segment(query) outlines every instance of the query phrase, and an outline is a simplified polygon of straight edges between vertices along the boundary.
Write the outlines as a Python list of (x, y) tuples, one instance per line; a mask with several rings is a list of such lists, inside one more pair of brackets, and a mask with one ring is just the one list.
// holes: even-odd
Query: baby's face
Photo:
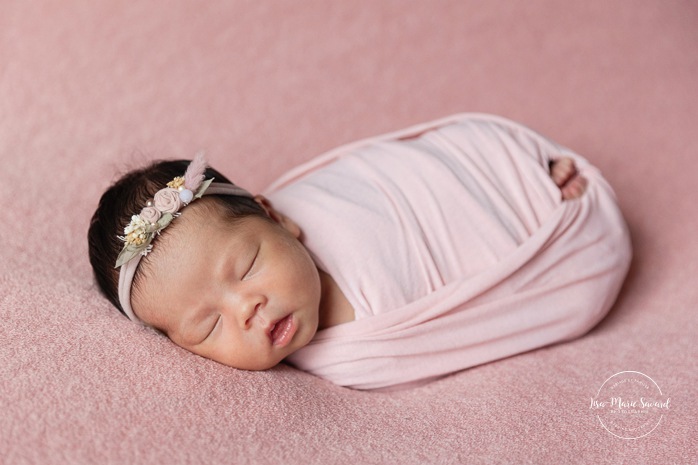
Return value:
[(196, 354), (236, 368), (254, 370), (269, 369), (309, 342), (317, 331), (321, 290), (319, 272), (308, 252), (298, 239), (299, 230), (288, 218), (274, 214), (271, 221), (254, 217), (243, 219), (233, 226), (218, 213), (194, 203), (185, 210), (170, 232), (155, 244), (140, 283), (139, 291), (132, 294), (132, 305), (137, 316), (150, 325), (161, 330), (176, 344)]

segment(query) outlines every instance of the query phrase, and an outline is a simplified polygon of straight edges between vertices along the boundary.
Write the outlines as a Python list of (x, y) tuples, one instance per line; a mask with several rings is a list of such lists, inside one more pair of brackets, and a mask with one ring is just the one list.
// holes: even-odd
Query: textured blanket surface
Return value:
[[(0, 4), (0, 435), (0, 463), (353, 463), (695, 463), (698, 455), (696, 345), (698, 298), (698, 215), (696, 122), (698, 118), (698, 3), (678, 0), (506, 1), (408, 1), (122, 2), (3, 0)], [(632, 238), (634, 254), (627, 281), (609, 315), (583, 338), (468, 369), (422, 387), (393, 393), (371, 393), (342, 388), (286, 365), (261, 373), (238, 371), (198, 357), (120, 316), (96, 290), (87, 258), (86, 231), (99, 196), (117, 174), (153, 158), (188, 158), (203, 148), (214, 166), (256, 193), (287, 170), (341, 144), (465, 111), (498, 114), (520, 122), (585, 156), (613, 186)], [(639, 371), (650, 377), (672, 401), (655, 430), (641, 439), (622, 440), (603, 429), (589, 403), (607, 378), (621, 371)]]

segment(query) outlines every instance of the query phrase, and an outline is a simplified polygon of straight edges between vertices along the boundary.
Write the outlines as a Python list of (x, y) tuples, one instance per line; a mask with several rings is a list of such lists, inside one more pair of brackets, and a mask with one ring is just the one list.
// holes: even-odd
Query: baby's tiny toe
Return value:
[(551, 176), (553, 180), (558, 187), (562, 187), (576, 172), (576, 168), (573, 159), (568, 157), (564, 157), (555, 161), (552, 166), (551, 171)]
[(580, 175), (577, 175), (567, 183), (561, 190), (563, 199), (568, 200), (579, 198), (586, 190), (587, 185), (588, 181), (585, 177)]

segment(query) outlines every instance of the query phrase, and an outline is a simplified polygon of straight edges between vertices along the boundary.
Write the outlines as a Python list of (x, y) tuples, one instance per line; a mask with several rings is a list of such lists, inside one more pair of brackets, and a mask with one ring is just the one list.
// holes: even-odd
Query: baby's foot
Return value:
[(569, 157), (562, 157), (550, 163), (550, 174), (554, 182), (561, 190), (563, 200), (568, 200), (580, 197), (585, 191), (588, 183), (587, 179), (579, 174), (577, 170), (573, 159)]

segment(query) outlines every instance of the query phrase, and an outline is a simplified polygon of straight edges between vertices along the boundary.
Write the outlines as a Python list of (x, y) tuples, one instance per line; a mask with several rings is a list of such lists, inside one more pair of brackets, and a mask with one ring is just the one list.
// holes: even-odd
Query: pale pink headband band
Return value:
[(130, 223), (124, 230), (125, 236), (118, 236), (126, 244), (117, 259), (116, 268), (120, 267), (118, 290), (118, 298), (124, 312), (132, 321), (144, 324), (135, 314), (131, 306), (131, 290), (134, 276), (141, 260), (152, 248), (152, 240), (176, 217), (180, 215), (180, 210), (193, 201), (204, 195), (224, 195), (241, 196), (253, 198), (252, 194), (237, 186), (227, 183), (216, 183), (211, 179), (203, 181), (206, 164), (202, 154), (198, 154), (190, 164), (184, 176), (176, 178), (156, 194), (153, 202), (149, 202), (139, 215), (134, 215)]

